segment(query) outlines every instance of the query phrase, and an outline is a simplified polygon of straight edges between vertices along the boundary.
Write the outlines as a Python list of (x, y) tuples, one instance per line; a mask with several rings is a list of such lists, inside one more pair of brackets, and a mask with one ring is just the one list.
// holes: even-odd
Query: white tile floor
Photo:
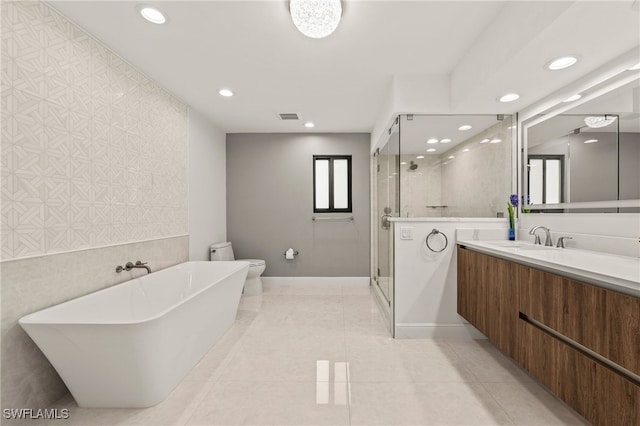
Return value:
[(459, 340), (391, 340), (368, 286), (323, 285), (302, 287), (288, 286), (267, 287), (261, 296), (243, 297), (236, 323), (163, 403), (147, 409), (79, 409), (69, 395), (54, 406), (70, 408), (70, 419), (55, 424), (70, 425), (421, 425), (581, 425), (587, 422), (536, 383), (513, 362), (485, 341)]

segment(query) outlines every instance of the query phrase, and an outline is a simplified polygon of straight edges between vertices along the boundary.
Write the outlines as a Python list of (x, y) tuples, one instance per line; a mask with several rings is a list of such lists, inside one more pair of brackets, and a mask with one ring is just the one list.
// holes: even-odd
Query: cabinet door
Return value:
[(528, 316), (636, 374), (640, 376), (640, 299), (530, 268), (521, 268), (518, 274), (521, 287), (522, 312)]
[(556, 338), (521, 320), (519, 325), (522, 342), (519, 355), (523, 367), (552, 391), (557, 396), (595, 425), (640, 425), (640, 387), (612, 370), (569, 346)]
[(518, 319), (519, 294), (517, 281), (519, 265), (500, 259), (458, 247), (458, 313), (483, 333), (499, 348), (510, 356), (515, 357), (517, 350), (517, 338), (515, 329)]
[(487, 310), (488, 290), (486, 287), (488, 280), (488, 261), (489, 257), (463, 248), (458, 247), (458, 298), (457, 303), (458, 309), (458, 313), (481, 332), (486, 335), (487, 333)]
[(522, 266), (500, 259), (487, 256), (489, 264), (488, 269), (489, 275), (485, 286), (488, 290), (487, 311), (487, 335), (498, 348), (514, 359), (517, 355), (517, 335), (516, 328), (519, 318), (519, 308), (518, 271)]

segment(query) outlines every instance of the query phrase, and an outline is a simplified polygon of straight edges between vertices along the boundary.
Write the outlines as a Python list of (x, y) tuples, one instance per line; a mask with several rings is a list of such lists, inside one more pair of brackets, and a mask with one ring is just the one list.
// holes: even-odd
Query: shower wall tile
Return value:
[[(405, 167), (401, 171), (401, 212), (403, 217), (496, 217), (498, 212), (503, 212), (507, 218), (506, 206), (511, 192), (511, 148), (512, 144), (511, 129), (511, 120), (505, 119), (439, 156), (428, 155), (421, 159), (416, 159), (414, 155), (403, 155), (400, 160), (408, 163), (412, 161), (419, 166), (413, 171)], [(485, 139), (501, 139), (502, 143), (479, 143)], [(448, 206), (431, 208), (426, 206)], [(452, 154), (456, 159), (448, 159)]]
[(188, 233), (187, 210), (187, 106), (47, 5), (39, 2), (9, 2), (2, 2), (2, 225), (3, 229), (2, 256), (4, 260), (184, 234)]

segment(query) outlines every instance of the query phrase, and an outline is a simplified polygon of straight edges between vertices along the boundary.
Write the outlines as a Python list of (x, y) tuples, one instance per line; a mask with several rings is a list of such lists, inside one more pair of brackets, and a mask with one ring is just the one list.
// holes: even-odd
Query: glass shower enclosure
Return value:
[(392, 325), (393, 317), (393, 295), (394, 291), (393, 272), (393, 235), (391, 218), (400, 216), (400, 136), (399, 119), (396, 119), (394, 123), (388, 130), (388, 140), (385, 146), (376, 151), (375, 158), (375, 178), (376, 182), (375, 203), (376, 216), (374, 234), (376, 248), (375, 255), (375, 266), (374, 277), (376, 289), (379, 295), (379, 300), (386, 305), (389, 322)]

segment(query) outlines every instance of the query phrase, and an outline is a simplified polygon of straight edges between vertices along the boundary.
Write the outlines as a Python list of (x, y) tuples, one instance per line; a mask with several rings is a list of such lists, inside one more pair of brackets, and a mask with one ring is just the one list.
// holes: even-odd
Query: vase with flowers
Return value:
[(519, 198), (517, 194), (511, 194), (509, 203), (507, 204), (508, 208), (509, 220), (509, 240), (515, 240), (515, 208), (517, 208), (519, 202)]

